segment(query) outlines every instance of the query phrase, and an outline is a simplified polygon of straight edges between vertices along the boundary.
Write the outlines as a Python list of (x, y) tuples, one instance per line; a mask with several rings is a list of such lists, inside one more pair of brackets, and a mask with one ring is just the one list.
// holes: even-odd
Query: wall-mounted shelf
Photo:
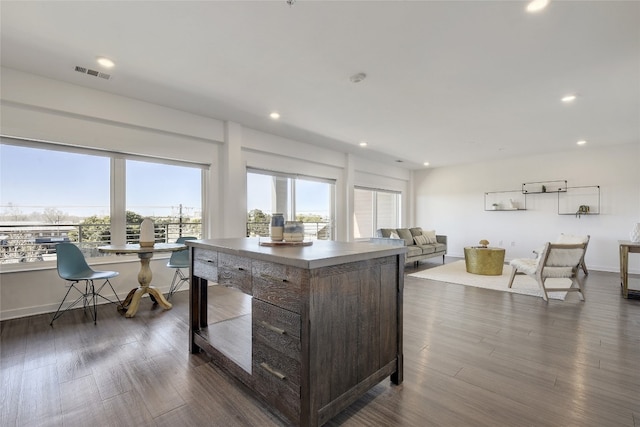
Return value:
[(518, 211), (527, 210), (527, 197), (538, 194), (551, 193), (557, 193), (557, 215), (572, 215), (578, 218), (584, 215), (600, 215), (601, 206), (600, 185), (568, 187), (567, 180), (544, 181), (523, 183), (521, 190), (512, 190), (488, 192), (484, 192), (484, 211)]
[(557, 180), (553, 181), (528, 182), (522, 184), (522, 194), (527, 194), (558, 193), (567, 191), (567, 180)]
[(589, 186), (567, 187), (566, 191), (562, 193), (558, 192), (558, 215), (573, 215), (579, 218), (584, 215), (600, 215), (600, 186), (595, 186)]
[(526, 210), (526, 196), (519, 190), (506, 190), (508, 191), (486, 192), (484, 195), (484, 211), (519, 211)]

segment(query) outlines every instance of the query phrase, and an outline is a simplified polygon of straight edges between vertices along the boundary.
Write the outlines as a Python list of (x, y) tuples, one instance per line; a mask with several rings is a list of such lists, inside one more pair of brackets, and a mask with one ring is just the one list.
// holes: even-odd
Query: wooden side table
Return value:
[(464, 249), (466, 269), (468, 273), (483, 275), (502, 275), (504, 263), (505, 253), (505, 248), (485, 247), (465, 247)]
[[(621, 280), (622, 294), (623, 298), (628, 298), (629, 289), (628, 286), (628, 253), (640, 253), (640, 242), (636, 242), (626, 241), (621, 240), (619, 243), (620, 265), (620, 276)], [(640, 292), (640, 290), (636, 290), (632, 289), (631, 291)]]

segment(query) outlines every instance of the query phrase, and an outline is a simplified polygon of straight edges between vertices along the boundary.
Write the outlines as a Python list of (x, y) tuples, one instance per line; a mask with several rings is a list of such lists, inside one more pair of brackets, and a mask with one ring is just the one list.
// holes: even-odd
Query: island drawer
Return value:
[(280, 349), (273, 348), (271, 344), (263, 341), (262, 337), (254, 336), (252, 342), (252, 360), (253, 364), (259, 366), (261, 370), (266, 371), (272, 378), (277, 379), (276, 383), (282, 383), (295, 390), (299, 390), (300, 380), (300, 367), (299, 356), (295, 359), (291, 357)]
[(199, 248), (195, 248), (193, 254), (193, 274), (201, 278), (217, 282), (218, 278), (218, 252)]
[(252, 365), (252, 377), (253, 389), (269, 404), (279, 411), (296, 425), (300, 425), (301, 405), (301, 397), (300, 386), (292, 382), (291, 378), (276, 368), (263, 361), (257, 362), (255, 356)]
[(252, 300), (252, 332), (254, 338), (258, 338), (267, 345), (283, 353), (288, 357), (300, 362), (301, 356), (300, 331), (301, 331), (300, 316), (297, 314), (261, 301), (254, 297)]
[(248, 294), (252, 293), (251, 259), (230, 254), (223, 253), (219, 253), (218, 260), (218, 283), (222, 285), (235, 287)]
[(292, 311), (296, 313), (300, 313), (301, 295), (304, 284), (308, 283), (309, 271), (298, 268), (285, 265), (262, 261), (254, 261), (252, 266), (253, 284), (253, 296), (277, 306)]
[(253, 297), (252, 302), (252, 380), (255, 390), (270, 404), (291, 420), (299, 420), (300, 414), (301, 348), (300, 334), (301, 330), (301, 320), (300, 315), (288, 310), (273, 305)]

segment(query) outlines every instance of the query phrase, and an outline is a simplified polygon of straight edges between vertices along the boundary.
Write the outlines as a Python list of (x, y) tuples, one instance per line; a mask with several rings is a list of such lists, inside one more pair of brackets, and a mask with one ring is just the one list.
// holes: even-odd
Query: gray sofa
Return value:
[[(370, 239), (372, 243), (380, 243), (402, 245), (407, 247), (405, 263), (413, 262), (417, 264), (421, 260), (441, 256), (444, 264), (445, 256), (447, 252), (447, 235), (436, 235), (436, 243), (416, 244), (415, 236), (423, 236), (423, 230), (419, 227), (409, 228), (389, 229), (385, 228), (376, 230), (376, 237)], [(391, 238), (392, 233), (397, 234), (399, 238)]]

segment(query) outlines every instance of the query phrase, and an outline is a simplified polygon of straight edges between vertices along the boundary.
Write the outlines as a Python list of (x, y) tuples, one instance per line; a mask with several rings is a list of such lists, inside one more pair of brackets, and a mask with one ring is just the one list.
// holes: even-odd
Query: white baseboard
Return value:
[[(53, 315), (58, 308), (60, 302), (55, 302), (57, 303), (28, 307), (23, 307), (18, 309), (1, 311), (0, 314), (0, 321), (37, 315), (50, 313)], [(163, 295), (169, 292), (169, 286), (156, 287)], [(110, 304), (109, 302), (103, 299), (98, 299), (97, 305)], [(125, 299), (129, 292), (122, 294), (118, 293), (118, 296), (121, 301)], [(112, 300), (114, 295), (104, 295)], [(181, 288), (181, 290), (187, 290), (188, 286)], [(148, 295), (147, 294), (142, 296), (147, 299)]]

